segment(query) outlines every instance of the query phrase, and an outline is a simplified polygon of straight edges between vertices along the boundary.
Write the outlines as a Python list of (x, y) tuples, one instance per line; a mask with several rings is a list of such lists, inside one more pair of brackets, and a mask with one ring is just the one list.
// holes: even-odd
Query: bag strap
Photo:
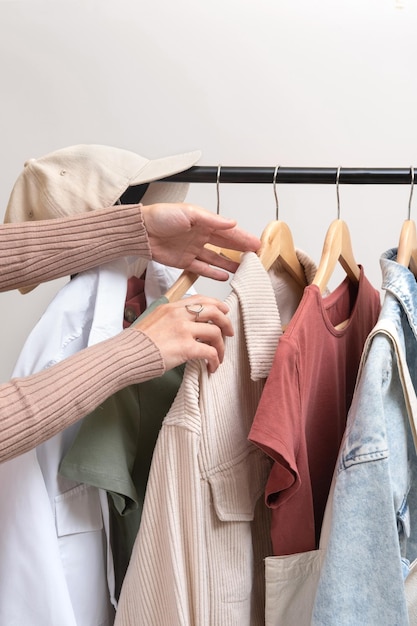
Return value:
[(388, 319), (380, 319), (377, 323), (367, 338), (361, 359), (356, 385), (357, 385), (373, 338), (378, 334), (384, 334), (390, 339), (396, 354), (399, 373), (401, 382), (414, 444), (417, 454), (417, 399), (404, 352), (401, 348), (397, 330), (394, 323)]
[[(398, 368), (412, 434), (415, 448), (417, 453), (417, 399), (404, 353), (400, 346), (400, 342), (396, 328), (393, 322), (388, 319), (381, 319), (377, 323), (367, 337), (362, 353), (355, 386), (355, 394), (366, 361), (373, 338), (379, 334), (383, 334), (389, 338), (396, 353)], [(334, 472), (328, 497), (320, 535), (320, 549), (324, 550), (327, 545), (330, 532), (334, 490), (336, 481), (336, 472)]]

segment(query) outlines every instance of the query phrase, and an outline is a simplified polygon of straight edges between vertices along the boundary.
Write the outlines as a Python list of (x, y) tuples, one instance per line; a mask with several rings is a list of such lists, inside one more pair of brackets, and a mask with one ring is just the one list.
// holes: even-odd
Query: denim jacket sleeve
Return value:
[(415, 558), (415, 531), (410, 525), (410, 507), (414, 516), (417, 499), (412, 491), (416, 489), (412, 477), (416, 470), (416, 456), (396, 354), (391, 339), (378, 333), (372, 340), (355, 392), (335, 472), (335, 488), (328, 544), (317, 592), (312, 623), (318, 626), (336, 623), (340, 626), (349, 626), (382, 624), (399, 625), (408, 624), (404, 584), (409, 562)]

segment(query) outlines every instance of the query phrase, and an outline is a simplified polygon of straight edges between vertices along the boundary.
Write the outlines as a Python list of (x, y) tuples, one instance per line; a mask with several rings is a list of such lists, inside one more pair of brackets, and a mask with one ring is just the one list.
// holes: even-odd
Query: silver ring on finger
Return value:
[(204, 310), (204, 306), (200, 304), (190, 305), (185, 304), (185, 307), (189, 313), (191, 313), (195, 315), (195, 320), (193, 321), (197, 322), (199, 318), (200, 313)]

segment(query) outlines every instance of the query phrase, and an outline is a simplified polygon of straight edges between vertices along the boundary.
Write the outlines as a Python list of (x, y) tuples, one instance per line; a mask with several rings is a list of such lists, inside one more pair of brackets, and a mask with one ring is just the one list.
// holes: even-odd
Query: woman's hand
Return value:
[(219, 280), (225, 280), (229, 278), (227, 272), (235, 272), (239, 264), (203, 246), (208, 243), (222, 248), (226, 248), (243, 252), (248, 251), (257, 251), (261, 245), (260, 239), (238, 227), (235, 220), (227, 219), (194, 205), (183, 203), (161, 203), (141, 207), (143, 217), (148, 236), (153, 259), (163, 264), (191, 271), (197, 274)]
[(189, 360), (196, 359), (204, 359), (207, 363), (208, 371), (214, 373), (224, 358), (224, 336), (233, 336), (233, 330), (230, 320), (227, 316), (228, 309), (227, 305), (217, 299), (199, 295), (195, 295), (173, 303), (162, 304), (131, 327), (145, 333), (156, 345), (160, 351), (167, 371)]

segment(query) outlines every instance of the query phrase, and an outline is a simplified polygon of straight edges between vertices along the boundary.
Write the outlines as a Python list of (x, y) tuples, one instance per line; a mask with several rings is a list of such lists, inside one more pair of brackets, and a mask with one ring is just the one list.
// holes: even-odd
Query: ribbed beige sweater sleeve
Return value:
[(141, 382), (162, 375), (164, 371), (164, 364), (159, 351), (153, 342), (142, 332), (129, 328), (112, 338), (85, 349), (44, 371), (24, 378), (13, 379), (8, 383), (0, 385), (0, 462), (10, 459), (33, 448), (86, 415), (108, 397), (129, 384)]
[[(164, 366), (159, 350), (147, 336), (135, 329), (127, 329), (115, 337), (84, 350), (45, 371), (0, 385), (0, 463), (29, 450), (86, 415), (109, 396), (127, 385), (144, 381), (163, 374)], [(23, 287), (79, 272), (123, 256), (135, 255), (147, 259), (152, 258), (139, 204), (112, 207), (66, 218), (0, 225), (0, 291)]]
[(119, 257), (133, 255), (148, 259), (152, 258), (147, 235), (139, 205), (120, 205), (65, 218), (0, 225), (0, 291), (10, 290), (37, 284), (60, 277), (80, 272), (99, 265)]

